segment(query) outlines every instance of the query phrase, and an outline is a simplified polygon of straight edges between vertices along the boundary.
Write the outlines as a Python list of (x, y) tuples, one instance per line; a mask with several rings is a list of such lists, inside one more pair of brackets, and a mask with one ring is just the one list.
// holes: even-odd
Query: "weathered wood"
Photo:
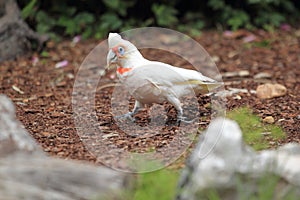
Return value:
[(77, 199), (90, 199), (93, 197), (97, 197), (110, 196), (108, 197), (116, 196), (118, 191), (120, 192), (120, 189), (124, 189), (129, 177), (107, 168), (99, 167), (68, 161), (44, 157), (31, 157), (25, 154), (18, 154), (0, 160), (0, 190), (1, 198), (6, 199), (23, 199), (20, 197), (25, 197), (28, 199), (54, 199), (61, 200), (68, 199), (72, 200)]
[(32, 50), (31, 45), (32, 42), (36, 42), (40, 48), (44, 42), (48, 39), (46, 36), (40, 36), (30, 29), (28, 25), (22, 20), (21, 16), (20, 11), (15, 0), (0, 0), (0, 62), (9, 59), (13, 59), (20, 55), (26, 54)]
[(212, 194), (223, 200), (256, 199), (261, 199), (261, 191), (268, 191), (272, 195), (271, 199), (299, 199), (300, 193), (300, 144), (286, 144), (276, 150), (266, 150), (257, 152), (243, 142), (242, 133), (237, 123), (233, 121), (221, 118), (214, 119), (205, 133), (201, 135), (199, 142), (188, 161), (178, 185), (178, 192), (176, 200), (188, 200), (209, 199)]
[(23, 127), (21, 123), (18, 122), (15, 116), (15, 110), (14, 106), (10, 100), (4, 95), (0, 95), (0, 158), (9, 155), (15, 151), (22, 152), (34, 153), (39, 154), (43, 154), (42, 150), (35, 142), (28, 133)]
[(11, 101), (5, 95), (0, 95), (0, 189), (1, 199), (28, 199), (33, 200), (37, 199), (52, 200), (96, 199), (104, 199), (115, 198), (122, 191), (132, 186), (132, 177), (122, 173), (103, 167), (87, 164), (48, 157), (36, 143), (29, 134), (16, 119), (14, 107)]

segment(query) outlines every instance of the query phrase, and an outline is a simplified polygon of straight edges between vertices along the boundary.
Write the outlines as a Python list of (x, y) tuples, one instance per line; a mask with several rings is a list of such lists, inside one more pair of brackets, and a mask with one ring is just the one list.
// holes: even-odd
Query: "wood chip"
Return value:
[(13, 84), (12, 89), (21, 94), (25, 94), (24, 93), (21, 89), (14, 85)]

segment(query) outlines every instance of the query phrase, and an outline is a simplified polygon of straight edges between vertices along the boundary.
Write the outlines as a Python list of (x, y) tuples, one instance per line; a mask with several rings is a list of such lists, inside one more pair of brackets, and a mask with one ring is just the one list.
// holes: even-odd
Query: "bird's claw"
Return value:
[(194, 122), (195, 120), (196, 119), (191, 120), (187, 120), (186, 117), (179, 116), (178, 118), (177, 116), (177, 122), (179, 126), (181, 122), (188, 123), (189, 124)]
[(136, 120), (131, 116), (133, 115), (132, 112), (128, 112), (128, 113), (122, 115), (116, 116), (115, 115), (115, 119), (128, 119), (133, 122)]

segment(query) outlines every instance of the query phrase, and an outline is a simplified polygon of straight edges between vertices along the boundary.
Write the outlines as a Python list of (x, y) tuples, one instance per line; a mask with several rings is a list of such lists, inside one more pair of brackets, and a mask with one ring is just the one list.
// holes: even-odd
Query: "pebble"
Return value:
[(212, 56), (211, 58), (214, 63), (215, 61), (215, 63), (220, 61), (220, 57), (219, 57), (215, 55), (216, 56)]
[(256, 90), (258, 98), (263, 99), (268, 99), (276, 97), (284, 96), (287, 92), (287, 91), (286, 87), (280, 84), (276, 84), (266, 83), (267, 84), (259, 85)]
[(246, 77), (250, 75), (250, 72), (247, 70), (242, 70), (238, 72), (238, 75), (241, 77)]
[(222, 76), (226, 78), (237, 77), (246, 77), (250, 75), (250, 72), (247, 70), (240, 70), (242, 71), (227, 72), (223, 73)]
[(264, 122), (269, 124), (273, 124), (275, 121), (275, 120), (272, 116), (268, 116), (264, 118), (263, 121)]
[(237, 96), (233, 97), (233, 99), (240, 100), (243, 98), (239, 95), (235, 95)]

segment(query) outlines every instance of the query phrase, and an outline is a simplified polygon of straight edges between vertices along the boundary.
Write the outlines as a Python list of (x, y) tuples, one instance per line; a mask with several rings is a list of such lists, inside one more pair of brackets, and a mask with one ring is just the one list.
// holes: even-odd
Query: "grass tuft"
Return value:
[(179, 179), (180, 171), (174, 170), (163, 169), (154, 172), (139, 174), (137, 182), (137, 187), (133, 195), (133, 200), (151, 200), (155, 199), (164, 200), (169, 200), (174, 199), (174, 194), (175, 196), (176, 192), (177, 183)]
[(274, 142), (285, 138), (285, 134), (279, 126), (272, 124), (266, 124), (262, 123), (260, 118), (258, 116), (254, 115), (250, 109), (246, 107), (242, 107), (228, 112), (227, 117), (231, 119), (236, 121), (239, 125), (243, 133), (243, 137), (245, 142), (251, 146), (256, 150), (260, 150), (270, 148), (274, 143)]

